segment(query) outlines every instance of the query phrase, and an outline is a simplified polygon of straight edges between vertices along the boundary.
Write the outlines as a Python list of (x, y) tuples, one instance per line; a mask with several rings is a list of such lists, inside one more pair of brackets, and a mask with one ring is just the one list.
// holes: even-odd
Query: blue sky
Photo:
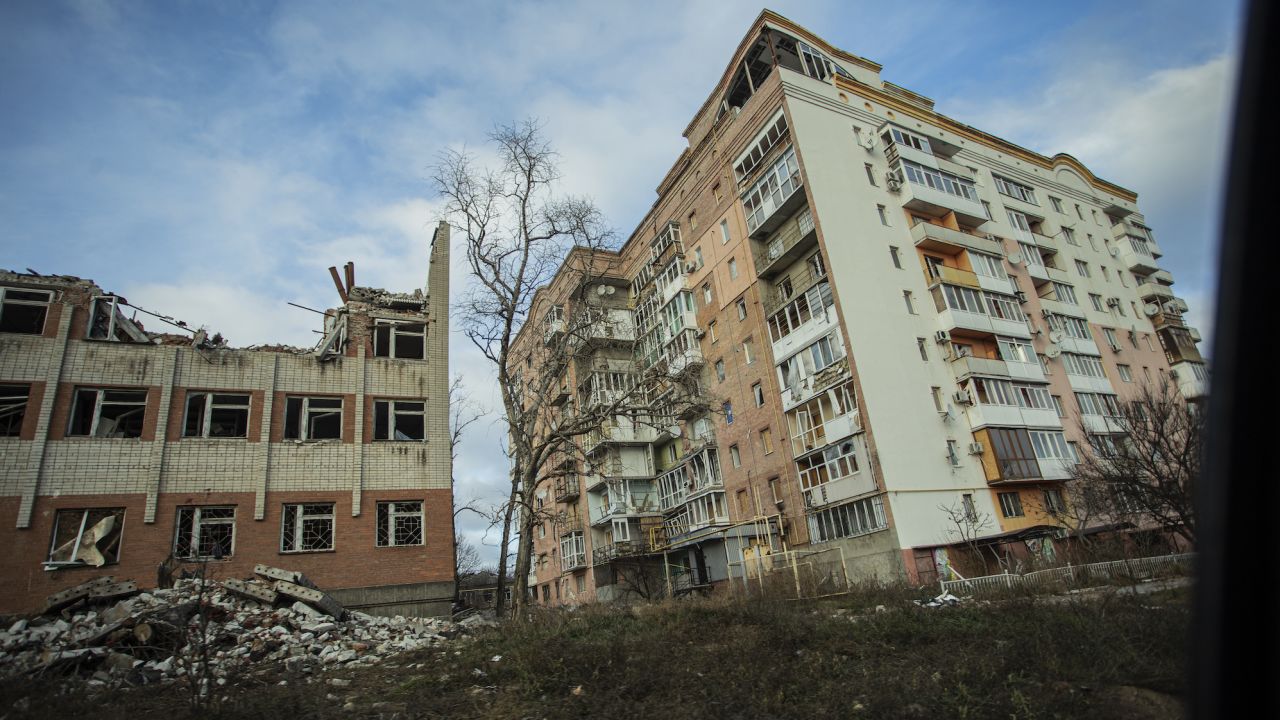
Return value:
[[(234, 344), (314, 342), (315, 317), (285, 302), (321, 307), (337, 302), (325, 268), (354, 259), (359, 283), (402, 290), (425, 283), (427, 245), (438, 205), (425, 179), (432, 160), (443, 147), (480, 149), (492, 125), (534, 115), (561, 154), (564, 190), (591, 195), (624, 237), (654, 200), (654, 189), (685, 143), (679, 134), (711, 90), (760, 5), (731, 2), (278, 2), (67, 2), (7, 0), (0, 8), (0, 267), (87, 276), (134, 302), (225, 333)], [(777, 2), (770, 6), (843, 48), (884, 64), (883, 78), (934, 98), (939, 111), (1044, 153), (1070, 152), (1101, 176), (1135, 190), (1197, 325), (1209, 334), (1225, 136), (1236, 64), (1240, 9), (1238, 2), (886, 3)], [(504, 481), (495, 416), (473, 427), (458, 463), (459, 496), (493, 498)], [(479, 401), (495, 406), (486, 372), (459, 336), (451, 358)], [(468, 519), (464, 529), (477, 538), (483, 528)]]

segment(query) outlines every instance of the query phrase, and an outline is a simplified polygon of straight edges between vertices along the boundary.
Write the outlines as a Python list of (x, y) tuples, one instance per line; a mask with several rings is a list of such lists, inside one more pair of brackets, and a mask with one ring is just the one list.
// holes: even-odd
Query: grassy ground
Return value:
[[(441, 649), (398, 658), (376, 668), (324, 675), (352, 681), (340, 688), (272, 672), (240, 680), (230, 699), (201, 713), (202, 717), (590, 718), (923, 718), (1164, 718), (1181, 716), (1177, 695), (1183, 682), (1189, 612), (1184, 589), (1136, 597), (1105, 593), (1085, 600), (1051, 603), (1022, 598), (936, 609), (917, 608), (903, 591), (882, 591), (817, 602), (694, 600), (628, 609), (589, 608), (573, 612), (546, 612)], [(13, 708), (6, 717), (91, 716), (98, 720), (185, 716), (185, 696), (172, 689), (143, 689), (94, 697), (59, 692), (56, 682), (0, 684), (0, 708)]]

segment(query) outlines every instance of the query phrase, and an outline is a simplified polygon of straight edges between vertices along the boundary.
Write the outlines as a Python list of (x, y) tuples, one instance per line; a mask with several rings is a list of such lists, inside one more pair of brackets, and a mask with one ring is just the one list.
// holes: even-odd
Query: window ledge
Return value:
[(45, 561), (42, 564), (44, 571), (52, 571), (68, 569), (83, 568), (98, 570), (114, 565), (119, 563), (115, 562), (106, 563), (102, 566), (95, 566), (80, 562), (53, 562)]
[(333, 548), (328, 549), (318, 550), (300, 550), (288, 551), (282, 550), (277, 553), (281, 555), (291, 555), (314, 554), (333, 553), (337, 551)]

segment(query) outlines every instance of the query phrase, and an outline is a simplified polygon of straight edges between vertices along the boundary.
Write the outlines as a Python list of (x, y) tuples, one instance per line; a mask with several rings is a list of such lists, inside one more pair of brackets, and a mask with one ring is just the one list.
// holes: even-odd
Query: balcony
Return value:
[(562, 572), (570, 572), (587, 567), (586, 553), (584, 552), (566, 555), (562, 555), (561, 560), (562, 568)]
[(1081, 424), (1087, 433), (1094, 434), (1117, 434), (1127, 431), (1120, 417), (1086, 414), (1082, 414), (1080, 417)]
[(1032, 232), (1032, 236), (1035, 245), (1041, 249), (1042, 253), (1053, 254), (1057, 254), (1060, 249), (1058, 242), (1055, 238)]
[(1154, 281), (1150, 281), (1143, 283), (1138, 286), (1137, 291), (1138, 295), (1146, 302), (1159, 304), (1163, 305), (1167, 301), (1175, 299), (1175, 295), (1170, 287)]
[(1171, 367), (1179, 389), (1184, 398), (1191, 400), (1199, 399), (1205, 397), (1208, 392), (1208, 376), (1203, 364), (1189, 361), (1175, 364)]
[(1054, 409), (1035, 409), (1012, 406), (975, 403), (966, 407), (966, 416), (972, 428), (976, 429), (989, 426), (1011, 427), (1062, 428), (1061, 420)]
[(615, 560), (652, 554), (655, 550), (648, 541), (619, 541), (594, 548), (593, 553), (593, 560), (596, 565), (603, 564)]
[(911, 235), (916, 246), (923, 249), (950, 254), (954, 254), (961, 250), (972, 250), (995, 255), (1003, 255), (1003, 248), (1000, 242), (991, 238), (968, 233), (929, 223), (918, 223), (911, 228)]
[(900, 185), (902, 207), (935, 217), (940, 217), (950, 212), (954, 212), (957, 219), (965, 225), (980, 226), (990, 221), (985, 210), (973, 188), (963, 188), (952, 185), (957, 192), (952, 192), (945, 189), (915, 182), (909, 178), (903, 167), (899, 164), (895, 169), (903, 179)]
[(958, 268), (942, 265), (935, 265), (931, 268), (935, 281), (978, 289), (982, 288), (978, 275), (972, 272)]
[(1114, 247), (1116, 257), (1124, 268), (1138, 275), (1145, 275), (1160, 271), (1159, 264), (1144, 241), (1129, 236), (1119, 239)]
[(791, 438), (793, 455), (799, 456), (805, 453), (820, 449), (844, 439), (862, 430), (860, 411), (855, 408), (850, 412), (833, 418), (825, 422), (815, 422), (811, 428), (796, 435)]
[(776, 280), (773, 286), (769, 291), (763, 303), (764, 315), (769, 317), (804, 293), (819, 282), (826, 279), (826, 274), (818, 274), (809, 264), (805, 264), (787, 275)]
[(961, 356), (954, 359), (951, 364), (952, 369), (958, 381), (963, 380), (973, 375), (1007, 378), (1012, 377), (1008, 365), (1005, 361), (997, 359), (981, 358), (970, 356)]
[(592, 454), (606, 445), (613, 444), (634, 445), (651, 443), (655, 441), (657, 433), (656, 428), (643, 423), (635, 424), (629, 423), (624, 425), (608, 424), (587, 434), (584, 445), (587, 449), (587, 454)]
[(763, 172), (760, 178), (742, 197), (749, 235), (754, 241), (766, 237), (791, 216), (805, 199), (797, 158), (793, 147), (789, 147), (778, 155)]
[(756, 247), (754, 259), (758, 277), (768, 279), (780, 273), (799, 259), (807, 252), (816, 249), (817, 245), (815, 228), (811, 211), (807, 205), (779, 225), (777, 230), (764, 242)]
[(601, 345), (608, 344), (627, 344), (635, 341), (635, 325), (630, 310), (612, 308), (602, 311), (600, 317), (587, 325), (584, 329), (584, 334), (589, 344)]
[(565, 404), (572, 396), (572, 389), (569, 384), (567, 374), (562, 380), (558, 387), (553, 390), (550, 399), (551, 406), (560, 406)]
[(576, 475), (572, 475), (561, 478), (555, 482), (555, 500), (560, 503), (567, 502), (577, 499), (580, 492), (578, 479)]
[(554, 319), (548, 318), (544, 325), (543, 339), (544, 343), (548, 345), (556, 341), (563, 334), (565, 327), (565, 323), (562, 317)]
[(556, 522), (561, 536), (569, 535), (578, 532), (582, 532), (585, 526), (583, 516), (576, 514), (560, 516)]

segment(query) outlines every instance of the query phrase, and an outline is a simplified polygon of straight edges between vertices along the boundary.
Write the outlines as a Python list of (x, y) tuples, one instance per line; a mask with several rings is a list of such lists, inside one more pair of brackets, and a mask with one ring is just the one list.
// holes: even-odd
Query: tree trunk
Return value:
[[(499, 553), (495, 603), (495, 616), (500, 619), (506, 609), (505, 596), (507, 560), (511, 530), (512, 514), (515, 504), (517, 488), (513, 480), (511, 493), (504, 512), (503, 530)], [(519, 576), (517, 573), (516, 582), (516, 589), (512, 590), (513, 600), (518, 596)]]

